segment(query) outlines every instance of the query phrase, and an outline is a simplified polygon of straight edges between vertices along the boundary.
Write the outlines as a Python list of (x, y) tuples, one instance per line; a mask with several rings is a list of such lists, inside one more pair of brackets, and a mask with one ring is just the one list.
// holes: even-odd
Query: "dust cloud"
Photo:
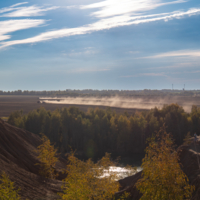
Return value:
[(186, 112), (190, 112), (191, 110), (192, 105), (196, 105), (198, 103), (197, 102), (189, 100), (178, 97), (163, 97), (159, 98), (155, 97), (134, 98), (120, 97), (116, 96), (114, 97), (104, 97), (100, 98), (96, 97), (74, 97), (76, 98), (71, 97), (67, 97), (59, 98), (55, 97), (53, 98), (45, 97), (41, 97), (40, 99), (40, 103), (55, 104), (60, 104), (81, 105), (102, 106), (111, 107), (115, 107), (129, 109), (146, 109), (148, 110), (156, 107), (160, 109), (165, 105), (167, 104), (176, 103), (183, 107), (183, 108)]

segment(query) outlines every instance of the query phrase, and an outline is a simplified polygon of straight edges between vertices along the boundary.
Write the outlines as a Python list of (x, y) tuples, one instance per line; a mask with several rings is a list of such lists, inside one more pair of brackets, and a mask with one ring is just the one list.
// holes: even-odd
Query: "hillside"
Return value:
[[(56, 194), (62, 190), (60, 188), (62, 183), (61, 180), (63, 175), (61, 173), (57, 180), (51, 180), (43, 178), (38, 175), (39, 167), (34, 164), (39, 163), (37, 156), (35, 151), (37, 146), (40, 145), (41, 140), (38, 136), (29, 132), (12, 126), (4, 122), (0, 118), (0, 171), (5, 171), (9, 176), (11, 180), (15, 182), (15, 186), (21, 188), (20, 194), (22, 197), (22, 199), (31, 199), (29, 200), (36, 199), (57, 199), (58, 196)], [(58, 172), (66, 166), (66, 160), (60, 158), (58, 164), (57, 162), (56, 171)]]
[[(28, 199), (32, 200), (41, 199), (58, 199), (57, 193), (61, 191), (62, 180), (65, 176), (61, 173), (59, 173), (59, 176), (57, 180), (53, 180), (44, 178), (39, 175), (39, 166), (34, 164), (39, 163), (37, 156), (35, 151), (37, 146), (41, 144), (40, 137), (34, 134), (29, 132), (22, 129), (17, 128), (6, 123), (0, 119), (0, 171), (5, 171), (9, 176), (12, 181), (15, 182), (15, 186), (20, 188), (20, 194), (22, 197), (22, 199)], [(191, 184), (195, 185), (196, 189), (193, 195), (193, 200), (197, 200), (200, 199), (200, 166), (197, 159), (200, 155), (200, 137), (197, 138), (199, 143), (195, 146), (193, 142), (193, 138), (191, 138), (191, 145), (183, 145), (178, 148), (178, 150), (180, 157), (180, 162), (183, 170), (188, 177)], [(131, 192), (132, 199), (136, 200), (140, 198), (141, 194), (137, 190), (134, 185), (141, 176), (142, 171), (134, 175), (118, 181), (121, 186), (120, 191), (116, 194), (119, 195), (126, 191)], [(67, 161), (62, 158), (59, 158), (59, 161), (56, 166), (56, 171), (61, 172), (61, 169), (65, 168)]]

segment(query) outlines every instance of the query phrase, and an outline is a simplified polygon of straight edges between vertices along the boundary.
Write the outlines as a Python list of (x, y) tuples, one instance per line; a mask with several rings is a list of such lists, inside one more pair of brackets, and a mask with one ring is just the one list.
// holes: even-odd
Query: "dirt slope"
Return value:
[(180, 157), (180, 161), (182, 165), (182, 168), (184, 172), (188, 177), (191, 184), (194, 185), (195, 185), (195, 193), (194, 191), (192, 200), (199, 200), (200, 198), (200, 136), (198, 136), (198, 142), (194, 144), (194, 140), (195, 139), (191, 138), (191, 144), (189, 145), (184, 145), (180, 146), (178, 150)]
[[(34, 152), (41, 141), (39, 137), (29, 132), (12, 126), (4, 122), (0, 118), (0, 172), (5, 171), (9, 176), (11, 180), (15, 182), (15, 186), (21, 188), (20, 194), (22, 197), (22, 199), (31, 199), (29, 200), (36, 199), (58, 199), (57, 192), (61, 191), (60, 187), (61, 187), (62, 182), (60, 180), (65, 177), (60, 173), (59, 180), (51, 180), (43, 178), (38, 175), (39, 168), (40, 167), (34, 164), (39, 163), (36, 152)], [(56, 171), (60, 172), (62, 168), (66, 167), (66, 160), (60, 158), (56, 166)]]

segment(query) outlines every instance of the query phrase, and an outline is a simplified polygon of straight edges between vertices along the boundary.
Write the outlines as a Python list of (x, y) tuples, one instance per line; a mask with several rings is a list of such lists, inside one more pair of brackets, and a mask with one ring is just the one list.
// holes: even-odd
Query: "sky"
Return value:
[(107, 89), (130, 90), (155, 89), (172, 89), (172, 83), (174, 89), (183, 89), (184, 85), (186, 90), (200, 89), (200, 0), (194, 0), (41, 0), (20, 1), (16, 0), (0, 0), (0, 90), (6, 91), (21, 90), (54, 90), (77, 89), (96, 89), (100, 90)]

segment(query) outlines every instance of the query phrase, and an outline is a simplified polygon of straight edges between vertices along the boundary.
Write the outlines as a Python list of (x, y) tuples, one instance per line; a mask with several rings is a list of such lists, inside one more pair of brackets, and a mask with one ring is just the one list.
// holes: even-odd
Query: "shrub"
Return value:
[(63, 194), (59, 194), (63, 200), (93, 200), (112, 199), (115, 193), (119, 188), (119, 182), (115, 181), (116, 175), (115, 173), (109, 172), (110, 176), (104, 176), (105, 170), (109, 170), (109, 167), (114, 165), (114, 163), (110, 161), (110, 154), (106, 153), (106, 154), (100, 161), (95, 164), (90, 159), (85, 162), (78, 159), (74, 156), (74, 152), (68, 156), (69, 164), (67, 167), (67, 177), (63, 180), (63, 184), (62, 188), (63, 190)]
[(40, 174), (45, 177), (48, 178), (52, 178), (52, 179), (56, 177), (57, 175), (55, 173), (55, 166), (58, 159), (56, 156), (57, 154), (57, 150), (53, 148), (55, 147), (52, 145), (51, 145), (50, 141), (46, 136), (42, 134), (42, 143), (41, 145), (37, 147), (37, 151), (39, 155), (38, 156), (37, 158), (42, 162), (36, 164), (41, 166)]
[(0, 200), (20, 200), (20, 196), (18, 195), (19, 189), (16, 190), (14, 186), (14, 182), (12, 182), (6, 174), (7, 173), (3, 172), (0, 179)]

